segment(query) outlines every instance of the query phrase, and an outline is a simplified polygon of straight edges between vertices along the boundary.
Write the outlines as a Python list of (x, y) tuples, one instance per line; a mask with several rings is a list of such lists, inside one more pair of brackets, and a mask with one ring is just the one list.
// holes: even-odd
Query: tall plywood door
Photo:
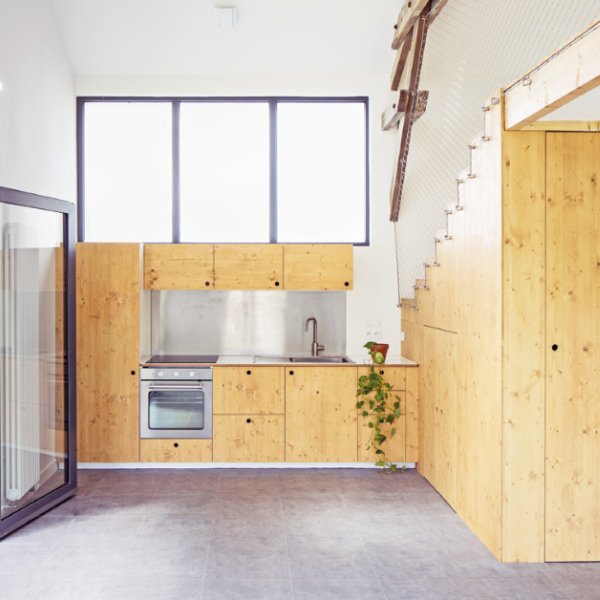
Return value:
[(76, 292), (77, 314), (77, 391), (78, 413), (78, 452), (80, 462), (137, 462), (139, 458), (139, 369), (140, 285), (140, 250), (138, 244), (111, 244), (79, 243), (76, 250), (77, 288)]
[(600, 561), (600, 197), (597, 180), (600, 175), (600, 136), (595, 133), (548, 133), (547, 138), (547, 229), (546, 233), (547, 261), (547, 334), (546, 449), (546, 544), (545, 557), (547, 561)]

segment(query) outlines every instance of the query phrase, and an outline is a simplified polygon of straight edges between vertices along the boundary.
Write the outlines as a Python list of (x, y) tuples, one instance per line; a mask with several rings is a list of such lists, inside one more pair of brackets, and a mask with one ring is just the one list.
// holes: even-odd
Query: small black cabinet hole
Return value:
[(179, 443), (177, 442), (176, 442), (172, 445), (176, 448), (180, 447), (179, 446)]
[(252, 419), (251, 418), (247, 418), (246, 421), (247, 423), (251, 423), (252, 421)]
[(553, 351), (557, 351), (558, 350), (558, 346), (557, 344), (553, 344), (551, 348), (552, 348)]

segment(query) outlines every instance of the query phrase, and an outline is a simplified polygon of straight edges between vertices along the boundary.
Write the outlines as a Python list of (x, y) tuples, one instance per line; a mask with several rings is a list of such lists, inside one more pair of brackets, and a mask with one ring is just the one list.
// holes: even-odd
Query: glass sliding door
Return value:
[(76, 469), (74, 450), (75, 428), (73, 378), (73, 306), (71, 289), (73, 284), (72, 259), (74, 236), (72, 204), (0, 187), (0, 538), (75, 493)]

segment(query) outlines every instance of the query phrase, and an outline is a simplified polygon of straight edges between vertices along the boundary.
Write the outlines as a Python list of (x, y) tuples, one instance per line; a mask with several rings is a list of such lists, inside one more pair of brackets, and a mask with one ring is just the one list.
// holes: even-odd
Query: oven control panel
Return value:
[(153, 368), (143, 367), (140, 371), (140, 378), (142, 381), (153, 380), (153, 381), (162, 380), (176, 381), (177, 380), (212, 380), (212, 367), (180, 367), (174, 368), (170, 367), (164, 368)]

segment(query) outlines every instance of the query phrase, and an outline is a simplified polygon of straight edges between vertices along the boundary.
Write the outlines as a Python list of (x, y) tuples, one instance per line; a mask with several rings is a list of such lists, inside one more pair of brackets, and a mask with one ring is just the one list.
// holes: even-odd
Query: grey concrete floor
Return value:
[(322, 599), (351, 600), (442, 599), (446, 600), (523, 599), (600, 599), (600, 564), (502, 564), (497, 562), (428, 483), (412, 470), (388, 476), (372, 469), (256, 469), (162, 470), (81, 470), (79, 495), (0, 542), (0, 600), (97, 600)]

